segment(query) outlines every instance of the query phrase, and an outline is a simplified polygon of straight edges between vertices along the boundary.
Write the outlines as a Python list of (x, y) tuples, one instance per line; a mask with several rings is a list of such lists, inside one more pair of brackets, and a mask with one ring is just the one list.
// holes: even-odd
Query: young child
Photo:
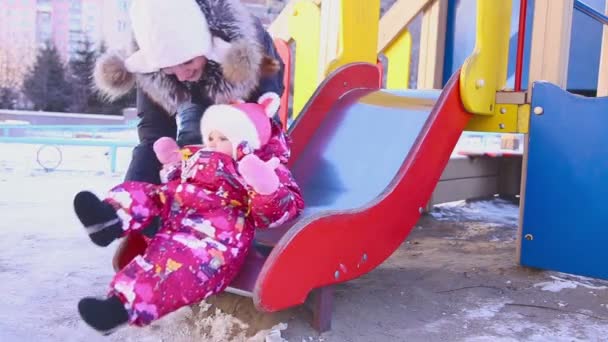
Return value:
[(78, 307), (81, 316), (93, 328), (107, 335), (125, 323), (137, 326), (144, 326), (184, 306), (198, 302), (225, 289), (237, 275), (251, 245), (255, 229), (271, 227), (281, 224), (299, 215), (304, 205), (300, 190), (284, 164), (290, 156), (286, 138), (279, 125), (270, 118), (278, 107), (279, 97), (271, 92), (261, 97), (258, 104), (250, 103), (211, 106), (204, 114), (200, 124), (204, 146), (189, 145), (180, 151), (175, 141), (169, 138), (160, 138), (153, 147), (164, 166), (162, 172), (163, 184), (159, 185), (139, 182), (125, 182), (111, 189), (107, 198), (101, 200), (90, 192), (84, 191), (77, 194), (74, 200), (76, 214), (95, 244), (105, 246), (129, 232), (138, 231), (150, 238), (145, 254), (137, 257), (115, 275), (106, 298), (100, 299), (87, 297), (80, 300)]

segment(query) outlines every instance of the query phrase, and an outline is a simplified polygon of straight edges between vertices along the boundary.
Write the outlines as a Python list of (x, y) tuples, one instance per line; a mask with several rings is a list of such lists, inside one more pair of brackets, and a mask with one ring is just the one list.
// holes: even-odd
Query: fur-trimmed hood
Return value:
[(238, 99), (247, 99), (258, 86), (264, 54), (263, 46), (259, 39), (257, 20), (239, 0), (195, 0), (207, 19), (212, 36), (218, 37), (230, 43), (231, 47), (226, 55), (225, 60), (221, 65), (212, 60), (208, 60), (202, 78), (192, 88), (193, 82), (181, 82), (173, 75), (167, 75), (160, 71), (147, 74), (132, 74), (124, 66), (125, 55), (115, 51), (109, 51), (98, 58), (93, 75), (96, 90), (107, 100), (112, 101), (125, 95), (137, 84), (152, 100), (161, 106), (171, 115), (175, 114), (180, 104), (191, 100), (191, 88), (200, 89), (202, 96), (208, 98), (215, 103), (228, 103)]

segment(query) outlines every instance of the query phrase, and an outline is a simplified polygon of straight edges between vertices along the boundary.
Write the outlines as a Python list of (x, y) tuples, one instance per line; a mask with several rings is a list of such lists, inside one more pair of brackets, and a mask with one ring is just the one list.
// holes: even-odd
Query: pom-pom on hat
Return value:
[(275, 93), (268, 92), (259, 98), (257, 103), (242, 103), (211, 105), (205, 112), (200, 123), (203, 142), (206, 142), (209, 135), (214, 129), (220, 132), (232, 143), (233, 149), (233, 158), (236, 158), (236, 153), (238, 145), (246, 141), (253, 150), (258, 149), (266, 144), (269, 140), (271, 136), (272, 130), (270, 119), (276, 112), (280, 104), (280, 97)]

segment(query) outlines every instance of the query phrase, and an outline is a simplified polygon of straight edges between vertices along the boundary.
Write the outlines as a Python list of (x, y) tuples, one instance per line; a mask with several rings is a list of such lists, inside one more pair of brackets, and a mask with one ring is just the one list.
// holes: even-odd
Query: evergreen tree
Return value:
[(100, 43), (98, 50), (98, 55), (101, 55), (107, 51), (107, 47), (105, 42), (103, 39)]
[(0, 87), (0, 108), (3, 109), (14, 109), (16, 100), (16, 95), (14, 91), (10, 88), (6, 87)]
[(15, 109), (15, 106), (18, 98), (18, 94), (13, 88), (7, 87), (0, 87), (0, 109)]
[(93, 47), (93, 43), (89, 39), (85, 39), (81, 43), (78, 50), (75, 51), (76, 56), (70, 60), (69, 65), (71, 81), (73, 88), (73, 100), (69, 110), (74, 112), (85, 113), (95, 113), (99, 112), (101, 105), (94, 93), (92, 83), (92, 75), (97, 55)]
[(34, 105), (34, 109), (46, 111), (57, 111), (62, 112), (68, 110), (71, 103), (72, 92), (72, 88), (66, 78), (66, 71), (59, 54), (56, 48), (52, 44), (48, 44), (40, 49), (35, 63), (26, 76), (23, 85), (23, 91), (25, 95)]

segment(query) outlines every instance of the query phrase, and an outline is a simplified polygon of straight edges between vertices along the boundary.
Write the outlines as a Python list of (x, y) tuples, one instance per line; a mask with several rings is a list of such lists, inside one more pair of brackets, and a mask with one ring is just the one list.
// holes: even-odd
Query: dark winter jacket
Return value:
[[(133, 75), (124, 68), (124, 57), (115, 52), (109, 52), (101, 56), (97, 61), (94, 76), (95, 85), (99, 92), (111, 101), (126, 94), (136, 85), (156, 104), (162, 108), (170, 115), (174, 115), (181, 103), (192, 101), (201, 105), (205, 108), (210, 104), (231, 102), (235, 99), (243, 99), (247, 101), (255, 101), (262, 93), (270, 91), (282, 94), (284, 90), (283, 81), (284, 66), (276, 50), (272, 39), (262, 26), (258, 18), (252, 15), (239, 0), (196, 0), (208, 22), (211, 34), (230, 42), (232, 46), (222, 66), (211, 59), (207, 62), (204, 72), (200, 80), (196, 82), (180, 82), (175, 75), (167, 75), (161, 72)], [(260, 67), (264, 54), (280, 62), (280, 72), (266, 79), (260, 76)]]

